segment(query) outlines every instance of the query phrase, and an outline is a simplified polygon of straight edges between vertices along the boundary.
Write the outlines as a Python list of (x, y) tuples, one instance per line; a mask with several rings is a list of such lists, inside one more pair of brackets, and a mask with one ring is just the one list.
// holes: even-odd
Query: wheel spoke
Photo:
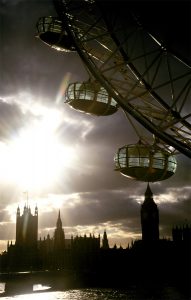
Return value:
[(191, 68), (176, 56), (172, 54), (152, 35), (148, 32), (129, 14), (126, 21), (117, 13), (107, 11), (101, 1), (73, 0), (57, 0), (57, 10), (64, 24), (66, 24), (68, 33), (72, 36), (74, 43), (79, 54), (90, 72), (104, 87), (125, 111), (129, 114), (148, 130), (152, 133), (162, 142), (166, 143), (172, 151), (179, 151), (187, 156), (191, 157), (190, 118), (190, 112), (189, 101), (191, 85)]

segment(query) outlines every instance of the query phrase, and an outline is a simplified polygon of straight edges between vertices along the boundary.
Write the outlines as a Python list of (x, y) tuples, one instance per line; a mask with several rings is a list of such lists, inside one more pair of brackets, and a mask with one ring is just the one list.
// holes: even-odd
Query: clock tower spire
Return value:
[(143, 203), (141, 206), (141, 216), (142, 236), (142, 240), (145, 241), (150, 242), (155, 241), (159, 239), (159, 215), (158, 208), (156, 204), (153, 199), (153, 195), (148, 182), (147, 188), (145, 194), (145, 198)]

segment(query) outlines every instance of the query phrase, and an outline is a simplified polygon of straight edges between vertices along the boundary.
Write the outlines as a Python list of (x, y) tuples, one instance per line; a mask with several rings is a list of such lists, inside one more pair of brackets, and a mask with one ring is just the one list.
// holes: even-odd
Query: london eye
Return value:
[[(163, 161), (165, 172), (161, 178), (165, 179), (175, 172), (175, 162), (170, 158), (171, 163), (167, 171), (170, 156), (175, 154), (181, 153), (191, 158), (191, 108), (189, 103), (191, 91), (191, 69), (188, 61), (168, 47), (164, 40), (159, 39), (148, 30), (130, 7), (125, 9), (121, 4), (125, 2), (93, 0), (55, 0), (54, 2), (58, 17), (54, 18), (50, 17), (40, 19), (37, 25), (39, 37), (51, 47), (64, 51), (76, 51), (84, 63), (91, 77), (89, 83), (73, 83), (68, 88), (66, 102), (74, 108), (89, 113), (104, 115), (112, 114), (120, 107), (130, 116), (143, 126), (146, 130), (154, 136), (157, 150), (153, 150), (153, 145), (150, 152), (158, 153), (159, 162)], [(125, 158), (128, 164), (132, 157), (129, 158), (127, 153), (132, 153), (132, 145), (119, 149), (118, 156), (114, 158), (120, 171), (120, 161)], [(133, 158), (136, 152), (140, 156), (140, 149), (144, 149), (144, 161), (149, 160), (150, 154), (146, 154), (148, 146), (138, 144), (134, 146)], [(90, 108), (88, 99), (94, 101), (94, 106)], [(151, 181), (147, 175), (145, 179), (138, 180)], [(96, 97), (91, 98), (92, 90)], [(135, 167), (140, 166), (140, 157), (139, 162)], [(123, 173), (128, 173), (128, 167)], [(162, 180), (157, 178), (152, 181)]]

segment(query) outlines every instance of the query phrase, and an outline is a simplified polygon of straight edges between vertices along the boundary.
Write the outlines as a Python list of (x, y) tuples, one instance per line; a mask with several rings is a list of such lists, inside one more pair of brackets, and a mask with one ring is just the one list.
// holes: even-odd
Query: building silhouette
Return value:
[(145, 198), (143, 203), (141, 206), (141, 220), (142, 236), (142, 240), (148, 242), (156, 241), (159, 240), (159, 213), (158, 208), (156, 204), (153, 199), (153, 195), (148, 182), (147, 188), (145, 194)]
[(107, 236), (106, 230), (104, 230), (104, 233), (102, 241), (102, 248), (105, 249), (109, 249), (109, 244)]
[(58, 215), (58, 216), (56, 224), (56, 228), (54, 232), (53, 246), (54, 256), (54, 266), (58, 268), (64, 266), (64, 259), (65, 241), (65, 235), (64, 230), (62, 227), (62, 223), (60, 215), (60, 209)]
[(187, 224), (180, 226), (175, 225), (172, 229), (172, 239), (159, 239), (159, 211), (157, 206), (153, 199), (153, 194), (148, 183), (145, 193), (145, 197), (140, 209), (142, 237), (142, 239), (133, 241), (126, 249), (115, 246), (110, 248), (106, 231), (105, 229), (102, 238), (93, 234), (80, 236), (71, 236), (71, 238), (66, 238), (59, 209), (56, 221), (53, 236), (48, 235), (37, 240), (38, 224), (38, 208), (36, 207), (33, 215), (30, 208), (26, 204), (21, 215), (19, 206), (16, 213), (16, 239), (15, 244), (8, 242), (7, 251), (0, 255), (0, 268), (5, 272), (32, 270), (42, 271), (47, 270), (55, 272), (62, 270), (70, 270), (74, 276), (74, 281), (78, 275), (79, 282), (84, 286), (88, 285), (120, 287), (130, 284), (146, 282), (153, 283), (158, 283), (187, 285), (190, 277), (190, 271), (189, 262), (191, 262), (190, 252), (191, 244), (191, 227)]
[(71, 236), (71, 238), (66, 238), (62, 224), (61, 215), (59, 209), (58, 217), (56, 222), (56, 226), (52, 239), (49, 234), (45, 238), (40, 238), (38, 242), (39, 264), (43, 270), (48, 268), (53, 269), (71, 268), (80, 269), (85, 269), (89, 268), (93, 264), (101, 246), (100, 243), (100, 235), (97, 237), (93, 234), (81, 236)]
[(54, 250), (60, 252), (58, 251), (63, 251), (65, 248), (65, 236), (64, 229), (62, 227), (62, 223), (60, 215), (60, 209), (59, 211), (58, 218), (56, 224), (56, 228), (54, 234)]
[(19, 270), (32, 269), (37, 267), (38, 263), (38, 210), (37, 206), (35, 207), (34, 216), (31, 212), (31, 207), (26, 205), (25, 204), (22, 215), (19, 207), (17, 208), (16, 219), (16, 237), (15, 244), (8, 242), (7, 249), (7, 270)]
[(38, 209), (36, 205), (35, 210), (35, 211), (34, 215), (32, 215), (30, 207), (27, 207), (25, 204), (22, 216), (20, 213), (20, 209), (19, 207), (17, 208), (16, 223), (16, 246), (21, 247), (32, 248), (37, 246), (38, 232)]
[(179, 226), (177, 225), (172, 228), (172, 238), (174, 242), (180, 242), (189, 243), (191, 239), (191, 226), (187, 225), (189, 224), (183, 224), (185, 225), (181, 225)]

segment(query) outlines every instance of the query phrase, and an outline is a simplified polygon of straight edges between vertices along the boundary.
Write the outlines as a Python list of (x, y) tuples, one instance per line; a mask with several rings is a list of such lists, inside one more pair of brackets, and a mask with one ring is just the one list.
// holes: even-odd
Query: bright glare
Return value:
[(41, 107), (40, 117), (35, 119), (29, 126), (21, 130), (17, 136), (12, 139), (9, 143), (0, 143), (0, 180), (9, 183), (16, 183), (21, 189), (30, 190), (42, 189), (50, 185), (54, 184), (61, 174), (63, 176), (67, 168), (75, 161), (75, 153), (73, 149), (59, 140), (57, 133), (58, 128), (61, 124), (63, 116), (59, 111), (51, 109), (47, 109)]
[(36, 293), (32, 294), (20, 295), (15, 296), (14, 298), (22, 300), (26, 299), (35, 300), (39, 300), (37, 299), (44, 300), (49, 300), (60, 299), (56, 297), (58, 296), (59, 298), (59, 296), (58, 292), (48, 292), (50, 293), (45, 292), (43, 293)]
[(40, 291), (45, 290), (52, 288), (49, 286), (44, 286), (41, 284), (33, 284), (33, 291), (39, 291), (42, 290)]

